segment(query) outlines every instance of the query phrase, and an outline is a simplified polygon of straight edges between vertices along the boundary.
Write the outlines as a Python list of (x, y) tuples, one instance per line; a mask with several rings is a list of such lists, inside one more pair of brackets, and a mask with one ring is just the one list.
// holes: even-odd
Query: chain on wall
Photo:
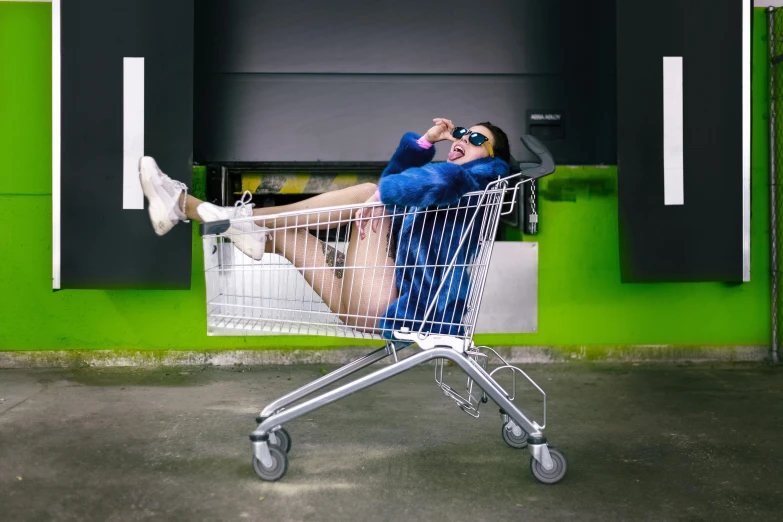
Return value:
[(774, 362), (778, 361), (779, 334), (781, 322), (781, 301), (779, 275), (781, 271), (780, 241), (783, 237), (783, 194), (781, 190), (783, 186), (783, 128), (783, 8), (769, 8), (767, 13), (769, 52), (769, 137), (770, 171), (770, 229), (771, 251), (771, 324), (772, 328), (771, 345), (771, 356)]
[(533, 235), (538, 234), (538, 213), (537, 204), (538, 198), (537, 194), (538, 180), (533, 180), (532, 182), (523, 184), (524, 199), (523, 197), (523, 229), (525, 233)]

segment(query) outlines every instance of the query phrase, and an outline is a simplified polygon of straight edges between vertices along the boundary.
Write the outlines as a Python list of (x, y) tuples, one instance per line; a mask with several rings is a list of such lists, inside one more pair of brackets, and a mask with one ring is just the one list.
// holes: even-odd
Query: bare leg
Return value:
[[(324, 193), (292, 204), (254, 209), (254, 215), (261, 216), (286, 212), (310, 210), (315, 210), (323, 208), (344, 205), (357, 205), (365, 202), (374, 194), (378, 186), (370, 182), (339, 190)], [(319, 213), (310, 213), (302, 217), (301, 224), (305, 224), (304, 219), (306, 219), (309, 230), (321, 230), (333, 228), (350, 220), (353, 212), (347, 209), (342, 211), (330, 211)], [(296, 225), (295, 217), (272, 219), (259, 219), (256, 223), (260, 226), (265, 226), (269, 228), (273, 228)]]
[(185, 207), (185, 213), (188, 219), (196, 221), (201, 222), (201, 219), (196, 210), (197, 207), (204, 202), (190, 195), (186, 194)]
[[(317, 212), (271, 220), (260, 219), (255, 223), (272, 229), (272, 240), (266, 242), (266, 251), (281, 254), (295, 266), (332, 311), (346, 324), (371, 332), (377, 326), (379, 317), (397, 297), (394, 269), (394, 253), (390, 251), (388, 241), (390, 222), (388, 218), (382, 219), (377, 233), (367, 224), (367, 238), (360, 240), (357, 226), (353, 225), (343, 267), (335, 263), (336, 252), (330, 252), (329, 247), (307, 231), (333, 228), (351, 221), (355, 210)], [(378, 189), (375, 184), (369, 183), (325, 193), (293, 204), (254, 209), (254, 215), (261, 216), (296, 211), (311, 210), (340, 205), (357, 205), (366, 201)], [(196, 209), (203, 201), (187, 194), (185, 208), (187, 217), (192, 220), (201, 221)]]
[(368, 331), (376, 328), (380, 316), (397, 297), (394, 269), (394, 253), (390, 251), (387, 239), (390, 223), (389, 219), (385, 217), (375, 233), (368, 224), (367, 237), (360, 241), (357, 227), (353, 226), (343, 266), (335, 266), (334, 259), (329, 259), (330, 252), (324, 248), (324, 243), (308, 232), (306, 226), (274, 229), (272, 233), (274, 250), (288, 259), (299, 271), (332, 311), (346, 324)]
[[(284, 205), (254, 209), (254, 215), (260, 216), (293, 211), (310, 210), (332, 206), (358, 204), (365, 202), (377, 190), (377, 186), (371, 182), (335, 191), (324, 193), (293, 204)], [(347, 211), (338, 212), (333, 211), (320, 214), (308, 214), (308, 222), (312, 224), (309, 228), (313, 230), (319, 230), (333, 228), (340, 224), (335, 221), (347, 222), (351, 217), (351, 212)], [(189, 220), (202, 221), (196, 209), (203, 202), (191, 195), (182, 193), (185, 198), (185, 214)], [(257, 224), (270, 228), (294, 225), (289, 217), (287, 223), (283, 218), (275, 220), (258, 220)]]
[(377, 232), (372, 232), (372, 227), (368, 224), (366, 228), (367, 236), (362, 240), (359, 236), (359, 228), (353, 225), (346, 256), (344, 275), (345, 282), (342, 288), (342, 299), (347, 315), (347, 324), (371, 329), (377, 327), (380, 317), (398, 296), (395, 280), (395, 254), (389, 244), (391, 219), (383, 218)]
[(368, 200), (377, 189), (375, 184), (369, 183), (322, 194), (294, 204), (256, 209), (253, 213), (258, 216), (297, 211), (312, 211), (305, 214), (270, 220), (259, 219), (255, 223), (272, 229), (272, 248), (285, 257), (296, 267), (334, 313), (338, 314), (344, 323), (369, 331), (375, 328), (381, 315), (397, 297), (394, 269), (395, 261), (387, 240), (391, 220), (387, 218), (382, 220), (377, 232), (373, 232), (369, 223), (366, 228), (367, 236), (364, 240), (359, 239), (358, 227), (353, 224), (343, 266), (336, 266), (336, 252), (330, 252), (331, 246), (326, 245), (307, 231), (330, 229), (351, 221), (356, 209), (350, 210), (316, 212), (320, 208), (344, 205), (358, 205)]

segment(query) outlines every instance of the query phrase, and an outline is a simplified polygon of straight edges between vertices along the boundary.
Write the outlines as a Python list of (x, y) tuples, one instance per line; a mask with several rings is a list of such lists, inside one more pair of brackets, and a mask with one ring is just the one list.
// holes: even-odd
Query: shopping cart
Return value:
[[(491, 182), (483, 191), (467, 194), (453, 205), (423, 208), (386, 208), (376, 236), (387, 238), (359, 253), (349, 239), (359, 231), (354, 216), (358, 208), (384, 207), (380, 204), (349, 205), (263, 216), (274, 221), (274, 231), (266, 240), (266, 252), (258, 262), (240, 251), (243, 226), (257, 216), (202, 224), (205, 265), (208, 331), (213, 335), (302, 334), (385, 340), (385, 346), (273, 401), (257, 417), (258, 426), (250, 437), (253, 447), (253, 466), (259, 478), (269, 481), (280, 480), (287, 471), (291, 437), (283, 426), (290, 421), (428, 361), (434, 361), (436, 383), (465, 413), (478, 418), (480, 405), (491, 399), (500, 407), (503, 440), (513, 448), (529, 448), (531, 472), (540, 482), (554, 484), (564, 477), (567, 465), (565, 455), (548, 445), (543, 433), (546, 423), (546, 394), (523, 370), (508, 363), (496, 350), (472, 343), (499, 220), (516, 209), (516, 199), (522, 185), (554, 172), (554, 163), (546, 148), (530, 135), (520, 139), (539, 158), (540, 163), (513, 163), (510, 176)], [(400, 264), (394, 255), (399, 242), (412, 240), (398, 232), (407, 219), (441, 231), (440, 240), (419, 241), (417, 251)], [(531, 419), (514, 404), (518, 382), (526, 380), (542, 395), (541, 423)], [(417, 311), (412, 314), (394, 309), (399, 281), (434, 276), (437, 284), (408, 297), (402, 305)], [(393, 362), (350, 382), (302, 401), (320, 390), (388, 356)], [(444, 381), (444, 368), (451, 361), (468, 375), (464, 393)], [(458, 241), (444, 240), (450, 223), (461, 223)], [(419, 350), (405, 358), (397, 356), (401, 349), (417, 344)], [(503, 375), (505, 388), (496, 378)]]

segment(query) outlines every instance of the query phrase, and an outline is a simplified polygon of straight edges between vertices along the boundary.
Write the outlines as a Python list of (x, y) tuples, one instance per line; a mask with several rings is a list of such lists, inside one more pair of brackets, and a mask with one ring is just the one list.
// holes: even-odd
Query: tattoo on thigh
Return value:
[(324, 242), (321, 242), (322, 250), (325, 256), (326, 262), (328, 266), (335, 268), (335, 275), (338, 279), (342, 279), (344, 270), (343, 269), (345, 262), (345, 255), (333, 247)]
[(393, 234), (392, 233), (392, 228), (391, 226), (387, 228), (386, 236), (387, 252), (388, 258), (392, 259), (392, 260), (396, 259), (396, 246)]

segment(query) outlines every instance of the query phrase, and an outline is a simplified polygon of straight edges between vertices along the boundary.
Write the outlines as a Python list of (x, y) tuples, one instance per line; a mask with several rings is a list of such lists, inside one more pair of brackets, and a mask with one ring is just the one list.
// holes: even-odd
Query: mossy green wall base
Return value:
[[(193, 229), (192, 289), (187, 291), (149, 291), (51, 290), (52, 228), (51, 168), (50, 3), (0, 3), (0, 158), (0, 224), (0, 350), (186, 350), (332, 348), (345, 345), (346, 340), (314, 337), (207, 337), (200, 238)], [(662, 345), (719, 346), (767, 346), (770, 327), (768, 209), (766, 27), (763, 10), (756, 10), (754, 23), (752, 243), (751, 283), (733, 286), (720, 283), (624, 285), (620, 283), (617, 212), (617, 168), (563, 167), (541, 184), (541, 235), (513, 238), (539, 241), (539, 333), (478, 335), (477, 343), (510, 346), (578, 346), (600, 355), (604, 346)], [(196, 169), (194, 178), (203, 180), (203, 173)]]
[[(262, 350), (204, 350), (200, 351), (178, 350), (90, 350), (0, 351), (0, 369), (31, 368), (137, 367), (228, 366), (238, 367), (268, 365), (312, 364), (324, 365), (346, 364), (367, 354), (368, 348), (344, 348), (328, 350), (297, 349), (279, 350), (270, 348)], [(616, 362), (625, 363), (658, 362), (673, 363), (734, 362), (757, 362), (766, 359), (768, 351), (766, 347), (754, 346), (736, 347), (632, 346), (616, 347), (597, 347), (573, 349), (550, 347), (496, 347), (497, 352), (509, 363), (516, 364), (578, 362)], [(390, 357), (376, 363), (382, 365), (392, 363), (394, 359)]]

